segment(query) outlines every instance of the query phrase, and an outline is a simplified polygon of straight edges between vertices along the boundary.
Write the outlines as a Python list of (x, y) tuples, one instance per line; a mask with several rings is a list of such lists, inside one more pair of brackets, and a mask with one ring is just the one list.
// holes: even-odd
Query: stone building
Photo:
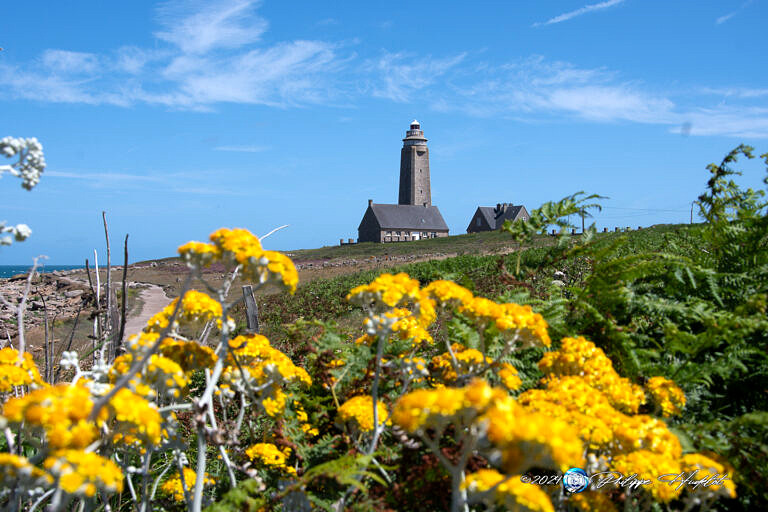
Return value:
[(406, 134), (401, 152), (399, 195), (398, 204), (375, 204), (369, 198), (368, 207), (358, 228), (358, 242), (388, 242), (407, 241), (448, 236), (449, 230), (437, 206), (431, 204), (431, 194), (429, 156), (426, 139), (418, 121), (413, 120)]
[(529, 214), (523, 205), (514, 205), (510, 203), (500, 203), (495, 207), (487, 207), (479, 206), (472, 218), (466, 231), (470, 233), (485, 231), (490, 231), (500, 229), (506, 220), (526, 220), (530, 218)]

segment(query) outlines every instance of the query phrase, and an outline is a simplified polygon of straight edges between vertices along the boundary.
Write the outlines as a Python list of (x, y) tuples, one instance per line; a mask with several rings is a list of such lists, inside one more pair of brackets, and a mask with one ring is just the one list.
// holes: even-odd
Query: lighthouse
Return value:
[(418, 121), (414, 120), (410, 124), (410, 128), (406, 132), (406, 136), (403, 140), (403, 146), (401, 150), (400, 171), (399, 196), (398, 204), (403, 205), (431, 206), (431, 192), (429, 158), (429, 152), (426, 139)]
[(401, 151), (399, 194), (398, 204), (384, 204), (374, 203), (372, 199), (368, 199), (368, 207), (358, 228), (358, 242), (395, 242), (414, 241), (429, 238), (448, 237), (449, 230), (437, 206), (432, 206), (431, 195), (429, 157), (427, 142), (419, 122), (414, 119), (406, 133)]

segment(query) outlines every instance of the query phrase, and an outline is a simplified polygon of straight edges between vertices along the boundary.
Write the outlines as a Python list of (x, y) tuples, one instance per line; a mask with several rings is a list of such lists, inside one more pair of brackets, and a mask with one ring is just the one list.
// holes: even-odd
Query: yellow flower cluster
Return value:
[(582, 512), (614, 512), (617, 510), (608, 493), (599, 491), (587, 491), (568, 496), (567, 503), (573, 506), (578, 510)]
[(522, 385), (522, 381), (519, 376), (517, 369), (512, 365), (508, 363), (503, 363), (497, 374), (503, 386), (510, 391), (517, 390)]
[(296, 471), (294, 467), (287, 465), (287, 460), (291, 454), (290, 448), (285, 447), (281, 450), (276, 445), (269, 443), (257, 443), (246, 449), (246, 455), (253, 461), (259, 461), (264, 465), (274, 469), (278, 469), (292, 475), (296, 475)]
[(677, 460), (646, 450), (639, 450), (628, 454), (615, 457), (610, 468), (625, 475), (637, 474), (637, 479), (646, 479), (651, 481), (650, 487), (643, 487), (650, 491), (655, 500), (667, 503), (681, 494), (682, 488), (658, 480), (658, 475), (679, 474), (682, 470)]
[(113, 428), (114, 432), (130, 439), (136, 439), (149, 444), (156, 445), (160, 443), (163, 435), (163, 419), (154, 404), (127, 389), (123, 388), (118, 391), (110, 401), (108, 405), (110, 416), (116, 422)]
[(583, 460), (583, 446), (575, 429), (566, 421), (540, 413), (527, 410), (519, 405), (513, 398), (506, 395), (494, 401), (478, 421), (487, 424), (487, 437), (495, 447), (501, 450), (501, 466), (507, 473), (521, 473), (532, 467), (538, 467), (565, 470), (570, 467), (580, 466)]
[(178, 251), (182, 258), (190, 264), (196, 266), (207, 266), (214, 262), (221, 262), (228, 265), (238, 264), (242, 266), (242, 274), (245, 279), (251, 279), (261, 283), (274, 281), (279, 283), (294, 294), (298, 281), (298, 273), (292, 261), (282, 253), (263, 250), (258, 238), (247, 230), (243, 229), (231, 229), (222, 228), (210, 235), (211, 244), (196, 242), (189, 242), (179, 247)]
[(475, 319), (483, 325), (494, 325), (500, 331), (504, 333), (515, 333), (523, 346), (540, 345), (549, 346), (551, 342), (547, 330), (547, 323), (541, 315), (534, 313), (529, 305), (505, 304), (500, 304), (482, 297), (476, 297), (467, 289), (449, 281), (439, 280), (431, 283), (424, 288), (424, 292), (435, 299), (441, 304), (454, 307), (458, 311)]
[[(373, 401), (371, 396), (367, 395), (353, 397), (341, 405), (338, 411), (338, 419), (341, 423), (354, 422), (359, 430), (365, 432), (369, 432), (374, 429), (373, 406)], [(377, 401), (377, 412), (379, 425), (384, 423), (386, 419), (389, 425), (387, 408), (383, 402)]]
[(602, 350), (589, 341), (582, 337), (575, 338), (567, 337), (561, 341), (561, 346), (559, 350), (546, 353), (539, 363), (540, 370), (546, 374), (561, 376), (582, 376), (590, 386), (603, 392), (609, 399), (614, 406), (627, 412), (637, 412), (639, 406), (645, 402), (645, 395), (641, 387), (632, 383), (627, 379), (619, 376), (614, 369), (611, 361)]
[(673, 381), (660, 376), (649, 378), (645, 386), (651, 396), (652, 401), (661, 409), (664, 417), (680, 414), (681, 408), (685, 405), (686, 401), (685, 395), (682, 391)]
[[(189, 382), (180, 365), (171, 359), (157, 354), (152, 354), (146, 367), (135, 378), (130, 381), (131, 389), (135, 392), (149, 399), (156, 398), (158, 392), (163, 396), (167, 395), (173, 398), (179, 398)], [(116, 358), (109, 372), (110, 381), (114, 383), (123, 374), (128, 372), (134, 359), (130, 352)]]
[[(722, 484), (715, 484), (703, 489), (706, 492), (714, 492), (721, 493), (728, 497), (732, 498), (736, 497), (735, 486), (732, 479), (733, 471), (718, 462), (704, 455), (692, 453), (684, 455), (682, 459), (683, 472), (689, 473), (699, 470), (694, 478), (699, 479), (719, 475), (728, 475), (729, 479), (724, 480)], [(702, 489), (697, 490), (702, 491)]]
[(276, 372), (285, 381), (291, 383), (299, 383), (309, 386), (312, 382), (311, 377), (304, 369), (295, 365), (287, 355), (271, 346), (269, 341), (265, 336), (257, 334), (239, 335), (229, 342), (231, 349), (227, 361), (227, 368), (231, 373), (236, 367), (235, 357), (240, 367), (251, 369), (251, 375), (258, 379), (263, 379), (266, 375), (265, 371), (272, 374)]
[(308, 416), (306, 412), (300, 404), (297, 404), (295, 411), (298, 420), (299, 420), (302, 431), (309, 436), (315, 436), (319, 435), (319, 430), (310, 424)]
[[(394, 322), (390, 328), (392, 332), (396, 333), (399, 339), (404, 340), (411, 340), (413, 347), (419, 346), (422, 342), (433, 343), (433, 338), (427, 329), (434, 320), (433, 309), (428, 307), (419, 309), (427, 313), (424, 315), (418, 315), (405, 308), (395, 308), (385, 312), (383, 315), (373, 315), (373, 319), (364, 319), (363, 326), (367, 329), (371, 321), (374, 325), (381, 324), (383, 320), (388, 320), (388, 323)], [(371, 345), (376, 340), (376, 336), (369, 333), (367, 333), (355, 339), (355, 343)], [(430, 300), (424, 300), (424, 304), (429, 304)]]
[(498, 388), (493, 388), (481, 379), (474, 379), (470, 384), (462, 388), (445, 387), (437, 389), (417, 389), (401, 397), (396, 404), (392, 416), (393, 421), (408, 432), (422, 431), (430, 428), (443, 426), (452, 421), (465, 422), (470, 422), (491, 404), (507, 396), (506, 392)]
[(308, 373), (302, 368), (295, 365), (287, 355), (272, 347), (266, 337), (256, 334), (240, 335), (229, 342), (231, 349), (227, 357), (227, 364), (222, 373), (219, 387), (226, 394), (230, 395), (235, 391), (245, 392), (266, 384), (271, 381), (271, 385), (259, 393), (261, 404), (269, 415), (275, 417), (283, 413), (286, 403), (287, 396), (279, 386), (284, 383), (290, 384), (295, 383), (307, 386), (311, 385), (312, 381)]
[(547, 494), (537, 486), (523, 483), (520, 479), (520, 475), (507, 476), (491, 469), (482, 469), (474, 473), (467, 475), (461, 487), (472, 493), (481, 493), (494, 488), (491, 501), (507, 510), (515, 511), (522, 510), (534, 512), (555, 512), (552, 504)]
[[(3, 414), (10, 423), (19, 424), (23, 422), (28, 426), (42, 429), (50, 446), (55, 449), (76, 448), (84, 448), (93, 442), (98, 436), (97, 426), (87, 420), (93, 406), (90, 391), (83, 385), (74, 385), (60, 384), (55, 386), (38, 389), (20, 397), (11, 399), (4, 405)], [(100, 420), (106, 420), (106, 411), (101, 411)]]
[(435, 280), (428, 285), (423, 289), (427, 294), (442, 304), (452, 304), (456, 306), (465, 304), (470, 302), (474, 297), (471, 291), (451, 281), (443, 280)]
[[(191, 371), (213, 367), (218, 358), (212, 349), (193, 341), (178, 340), (167, 336), (161, 342), (158, 349), (163, 356), (177, 363), (185, 373)], [(158, 340), (159, 332), (143, 332), (129, 338), (127, 345), (129, 352), (136, 356), (142, 355)]]
[[(209, 321), (216, 321), (217, 326), (221, 328), (222, 307), (219, 302), (204, 293), (194, 290), (188, 290), (184, 296), (173, 326), (174, 331), (183, 326), (201, 327)], [(148, 320), (145, 332), (160, 332), (168, 327), (170, 318), (174, 311), (179, 300), (178, 296), (167, 306)], [(231, 329), (234, 327), (234, 321), (229, 317), (227, 321)]]
[(404, 273), (394, 275), (386, 273), (379, 276), (369, 284), (357, 286), (351, 290), (347, 296), (347, 301), (362, 305), (369, 305), (373, 304), (375, 309), (380, 310), (391, 308), (411, 302), (417, 301), (421, 298), (419, 282)]
[(528, 390), (519, 396), (518, 403), (528, 410), (542, 413), (569, 423), (578, 431), (579, 438), (586, 443), (593, 449), (607, 449), (614, 440), (613, 426), (623, 419), (624, 415), (615, 410), (603, 393), (593, 388), (581, 377), (563, 377), (559, 379), (550, 379), (546, 380), (547, 388), (543, 390), (537, 389)]
[(123, 475), (119, 467), (110, 460), (93, 453), (69, 449), (55, 452), (45, 460), (43, 465), (49, 472), (57, 477), (59, 487), (68, 494), (92, 497), (100, 490), (109, 494), (122, 492), (123, 486)]
[(17, 386), (41, 386), (44, 384), (31, 354), (25, 352), (20, 363), (19, 359), (19, 351), (10, 347), (0, 349), (0, 393), (12, 391)]
[(449, 351), (432, 358), (431, 365), (433, 385), (440, 386), (453, 383), (461, 376), (474, 375), (480, 376), (486, 369), (497, 369), (497, 375), (501, 383), (510, 391), (518, 389), (522, 383), (517, 370), (514, 366), (508, 363), (495, 363), (492, 358), (485, 356), (478, 350), (465, 347), (457, 342), (451, 345), (453, 357)]
[(52, 483), (52, 478), (41, 470), (31, 464), (26, 458), (12, 454), (6, 453), (0, 453), (0, 486), (7, 488), (21, 484), (40, 485)]
[(458, 367), (454, 368), (453, 358), (449, 352), (433, 357), (431, 363), (432, 374), (434, 378), (440, 379), (444, 383), (453, 383), (460, 376), (468, 375), (481, 370), (487, 365), (494, 363), (491, 358), (484, 357), (482, 353), (475, 349), (467, 348), (458, 343), (453, 343), (451, 348), (455, 357)]
[(163, 356), (175, 361), (182, 369), (184, 373), (207, 368), (212, 368), (218, 359), (214, 351), (210, 347), (204, 346), (194, 341), (177, 340), (170, 338), (165, 338), (160, 345), (159, 349)]
[[(184, 467), (183, 472), (184, 481), (182, 486), (182, 479), (178, 472), (172, 477), (165, 481), (160, 488), (163, 493), (169, 496), (175, 501), (179, 503), (185, 502), (185, 489), (189, 494), (193, 490), (197, 477), (196, 472), (190, 468)], [(212, 485), (216, 482), (205, 473), (203, 480), (203, 485)]]

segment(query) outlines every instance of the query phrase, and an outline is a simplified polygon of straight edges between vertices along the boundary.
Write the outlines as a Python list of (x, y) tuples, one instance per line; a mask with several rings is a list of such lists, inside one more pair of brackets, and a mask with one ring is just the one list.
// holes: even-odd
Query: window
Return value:
[(480, 217), (477, 217), (476, 222), (477, 227), (480, 227), (481, 225), (481, 221)]
[(436, 237), (437, 233), (436, 235), (436, 232), (431, 232), (430, 235), (432, 238)]

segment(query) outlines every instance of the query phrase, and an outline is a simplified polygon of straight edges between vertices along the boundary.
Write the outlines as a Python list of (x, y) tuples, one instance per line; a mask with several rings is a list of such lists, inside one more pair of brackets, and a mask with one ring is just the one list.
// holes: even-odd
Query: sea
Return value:
[[(0, 278), (7, 278), (19, 274), (26, 273), (31, 269), (32, 265), (0, 265)], [(49, 273), (54, 271), (71, 270), (84, 268), (84, 265), (46, 265), (38, 267), (37, 272), (42, 273)]]

